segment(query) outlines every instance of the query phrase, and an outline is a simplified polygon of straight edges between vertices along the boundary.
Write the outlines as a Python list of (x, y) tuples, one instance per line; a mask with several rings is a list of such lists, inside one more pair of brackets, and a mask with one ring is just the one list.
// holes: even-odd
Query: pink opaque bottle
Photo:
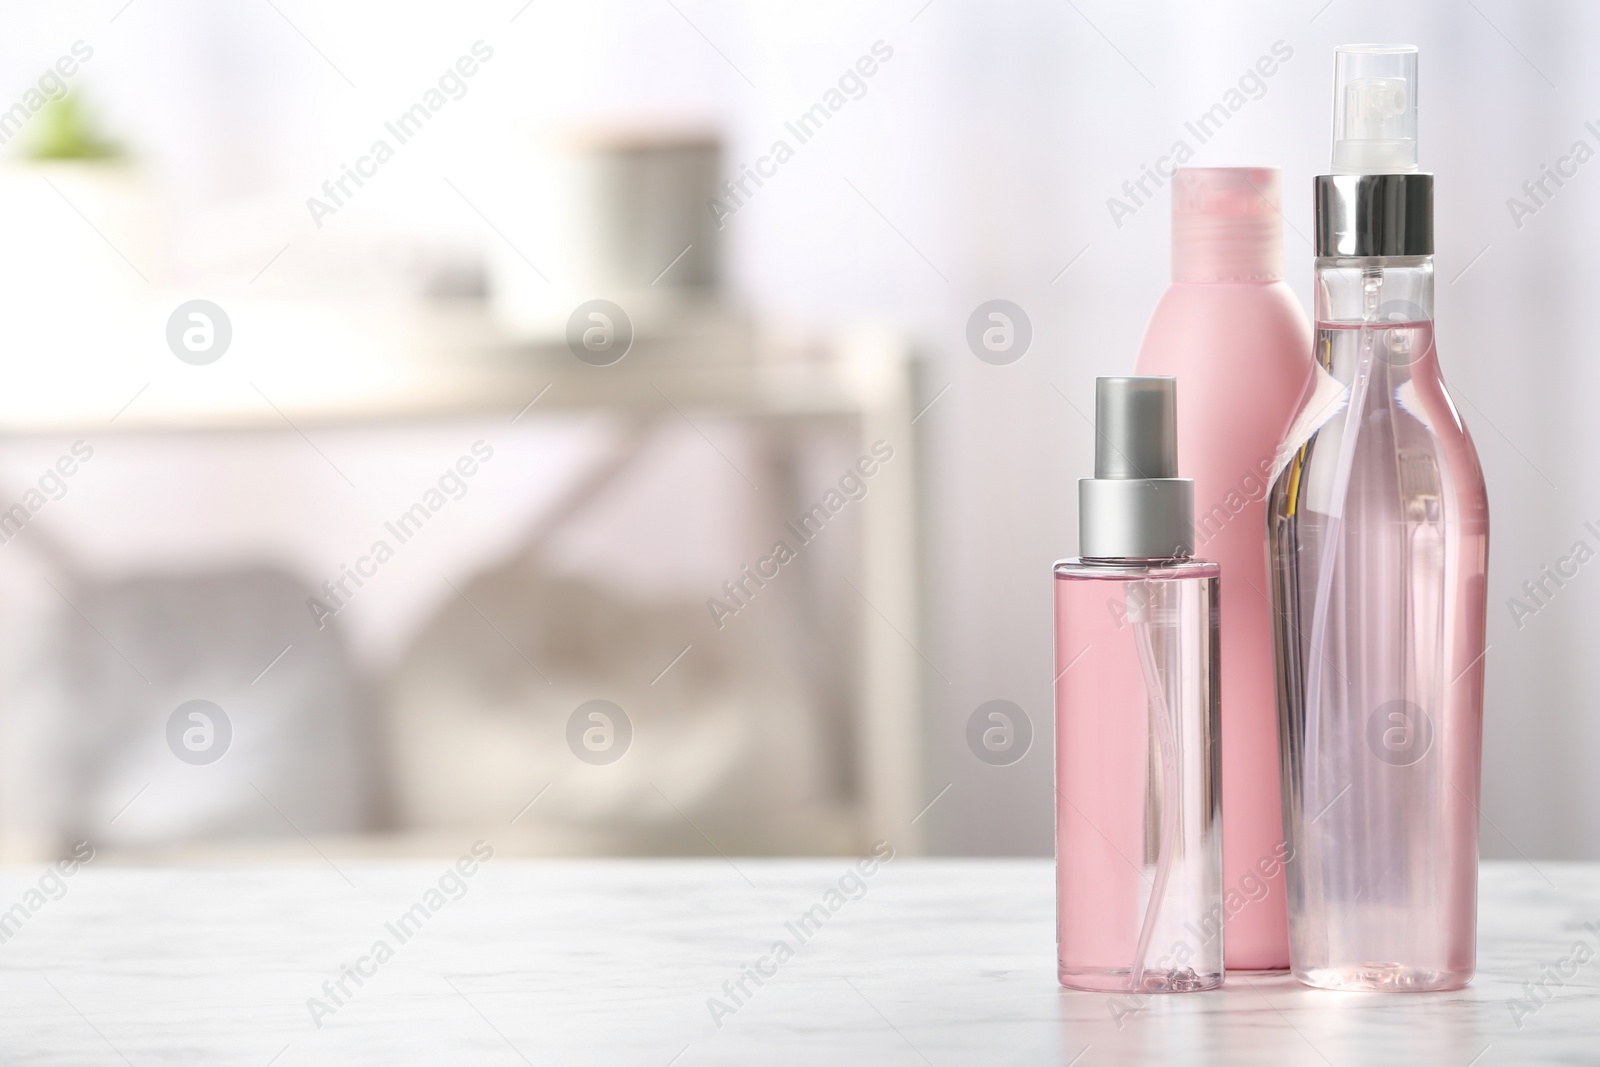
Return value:
[(1222, 565), (1221, 768), (1225, 826), (1223, 868), (1224, 886), (1234, 894), (1227, 912), (1227, 966), (1237, 969), (1281, 969), (1289, 966), (1288, 924), (1282, 862), (1287, 850), (1281, 817), (1280, 758), (1273, 667), (1273, 636), (1266, 549), (1266, 499), (1277, 449), (1299, 405), (1312, 370), (1311, 333), (1303, 311), (1283, 279), (1279, 176), (1274, 168), (1181, 168), (1173, 181), (1172, 281), (1146, 329), (1136, 373), (1175, 376), (1179, 381), (1178, 450), (1180, 467), (1196, 484), (1195, 551)]
[(1223, 915), (1217, 733), (1217, 564), (1188, 558), (1192, 533), (1192, 483), (1177, 476), (1173, 378), (1136, 377), (1098, 379), (1096, 477), (1080, 482), (1080, 557), (1055, 565), (1058, 977), (1066, 987), (1107, 992), (1180, 992), (1215, 988), (1223, 982)]

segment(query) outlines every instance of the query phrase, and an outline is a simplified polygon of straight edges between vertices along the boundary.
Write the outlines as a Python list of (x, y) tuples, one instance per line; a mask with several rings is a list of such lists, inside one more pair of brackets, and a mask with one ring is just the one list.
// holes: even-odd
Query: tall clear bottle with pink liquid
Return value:
[(1223, 907), (1218, 728), (1218, 564), (1191, 558), (1193, 482), (1177, 477), (1175, 380), (1169, 377), (1098, 378), (1095, 477), (1079, 482), (1080, 556), (1055, 565), (1058, 978), (1067, 987), (1112, 992), (1177, 992), (1216, 988), (1223, 980)]
[(1286, 827), (1292, 851), (1288, 872), (1292, 971), (1307, 984), (1338, 989), (1435, 990), (1463, 987), (1474, 974), (1488, 527), (1486, 492), (1473, 444), (1441, 380), (1433, 326), (1432, 175), (1417, 173), (1415, 144), (1416, 50), (1408, 46), (1353, 46), (1337, 51), (1334, 173), (1316, 179), (1316, 379), (1287, 442), (1288, 463), (1274, 481), (1269, 507)]

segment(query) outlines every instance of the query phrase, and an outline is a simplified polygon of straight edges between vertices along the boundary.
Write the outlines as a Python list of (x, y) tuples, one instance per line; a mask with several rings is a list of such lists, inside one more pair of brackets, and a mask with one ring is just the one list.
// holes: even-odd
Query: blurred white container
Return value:
[[(603, 297), (625, 308), (639, 337), (674, 330), (686, 319), (714, 313), (719, 277), (717, 229), (706, 204), (715, 195), (720, 168), (721, 142), (704, 132), (616, 131), (555, 138), (531, 162), (533, 181), (513, 207), (497, 206), (502, 239), (492, 242), (490, 258), (490, 296), (497, 320), (514, 335), (534, 340), (561, 337), (575, 308), (587, 301)], [(528, 247), (510, 237), (506, 233), (521, 234)]]
[(9, 348), (45, 343), (56, 353), (79, 337), (85, 354), (104, 347), (91, 342), (91, 336), (111, 340), (136, 319), (155, 279), (164, 274), (156, 198), (139, 167), (122, 160), (69, 161), (9, 161), (0, 165), (0, 201), (6, 205), (6, 239), (0, 243), (0, 287), (11, 306)]

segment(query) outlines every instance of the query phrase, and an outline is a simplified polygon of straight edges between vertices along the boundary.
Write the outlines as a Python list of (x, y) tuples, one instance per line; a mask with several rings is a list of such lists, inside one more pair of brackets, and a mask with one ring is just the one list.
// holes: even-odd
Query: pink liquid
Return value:
[(1241, 282), (1175, 282), (1165, 293), (1150, 322), (1138, 358), (1136, 373), (1177, 376), (1179, 469), (1195, 482), (1195, 552), (1221, 564), (1221, 773), (1224, 798), (1223, 872), (1226, 886), (1250, 902), (1227, 916), (1227, 965), (1234, 969), (1276, 969), (1289, 965), (1287, 905), (1282, 873), (1283, 840), (1272, 626), (1266, 546), (1266, 499), (1275, 451), (1299, 405), (1312, 369), (1311, 334), (1305, 315), (1285, 283)]
[(1216, 642), (1217, 564), (1201, 561), (1108, 564), (1067, 560), (1055, 569), (1058, 977), (1065, 987), (1112, 992), (1175, 992), (1217, 987), (1223, 979), (1222, 881), (1217, 733)]
[[(1431, 321), (1318, 324), (1317, 342), (1334, 406), (1302, 431), (1303, 443), (1273, 488), (1270, 504), (1274, 592), (1284, 612), (1278, 628), (1289, 840), (1294, 850), (1289, 879), (1293, 973), (1307, 984), (1342, 989), (1433, 990), (1459, 988), (1474, 974), (1488, 521), (1486, 492), (1475, 450), (1440, 377)], [(1364, 393), (1351, 387), (1363, 362), (1372, 369)], [(1349, 461), (1348, 485), (1338, 486), (1341, 458)], [(1358, 418), (1348, 418), (1351, 396), (1359, 396)]]

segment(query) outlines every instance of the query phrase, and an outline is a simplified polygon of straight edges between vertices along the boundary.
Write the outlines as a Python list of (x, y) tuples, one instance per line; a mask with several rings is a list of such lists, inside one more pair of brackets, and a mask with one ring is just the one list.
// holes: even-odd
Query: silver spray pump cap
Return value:
[(1176, 378), (1144, 376), (1140, 377), (1101, 377), (1096, 379), (1096, 430), (1095, 477), (1079, 481), (1080, 555), (1086, 558), (1111, 559), (1163, 559), (1189, 557), (1193, 550), (1193, 481), (1177, 477)]

